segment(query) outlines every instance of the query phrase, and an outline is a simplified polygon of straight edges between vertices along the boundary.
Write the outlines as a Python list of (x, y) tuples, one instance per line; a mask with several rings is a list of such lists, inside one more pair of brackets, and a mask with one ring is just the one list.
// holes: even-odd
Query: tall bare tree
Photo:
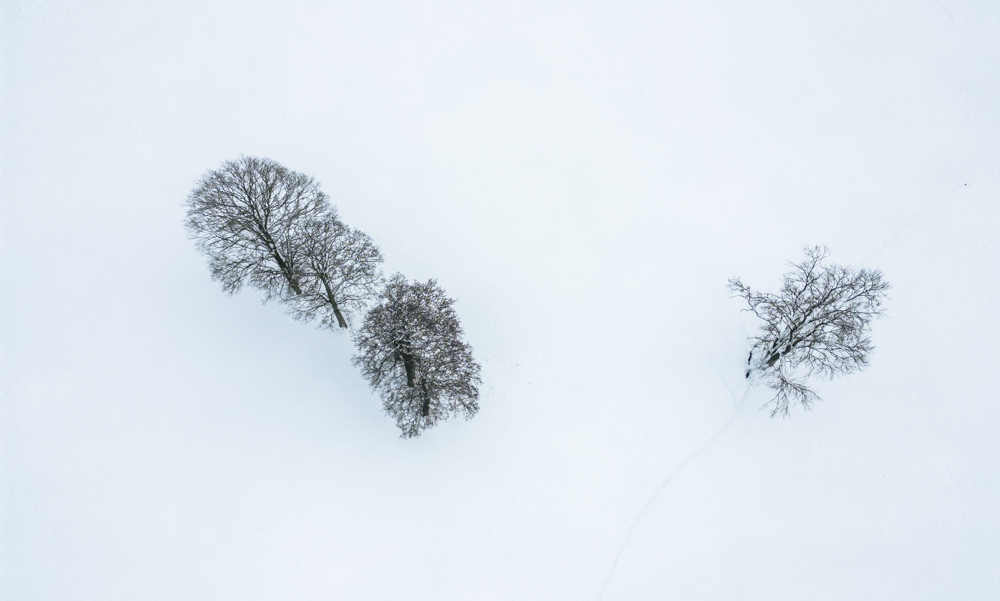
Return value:
[(781, 291), (777, 294), (754, 292), (737, 278), (729, 280), (730, 289), (749, 303), (749, 310), (762, 320), (761, 333), (755, 337), (746, 374), (757, 373), (776, 393), (770, 403), (772, 416), (788, 414), (790, 406), (797, 403), (807, 409), (820, 398), (804, 384), (811, 375), (833, 377), (852, 373), (865, 367), (873, 347), (870, 336), (870, 323), (884, 314), (882, 304), (890, 286), (880, 271), (863, 269), (856, 271), (848, 267), (822, 264), (831, 254), (825, 246), (805, 247), (806, 261), (792, 265), (794, 269), (785, 275)]
[(461, 415), (468, 419), (475, 415), (479, 408), (480, 365), (473, 358), (471, 345), (462, 340), (463, 331), (453, 308), (454, 300), (447, 297), (435, 281), (408, 283), (401, 274), (395, 274), (387, 283), (374, 307), (368, 312), (361, 327), (353, 334), (358, 353), (352, 358), (374, 390), (379, 391), (385, 412), (395, 418), (403, 438), (419, 436), (424, 430), (453, 415)]
[(291, 314), (302, 321), (311, 321), (319, 316), (322, 326), (332, 328), (348, 328), (348, 321), (345, 316), (360, 310), (376, 295), (381, 278), (382, 255), (369, 236), (342, 223), (332, 208), (319, 218), (311, 219), (301, 233), (299, 240), (301, 258), (299, 265), (302, 272), (301, 284), (302, 294), (288, 300)]
[(226, 292), (234, 293), (247, 284), (260, 289), (270, 298), (302, 294), (302, 246), (300, 239), (304, 227), (330, 210), (327, 197), (312, 178), (290, 170), (270, 159), (244, 156), (237, 160), (225, 162), (221, 168), (206, 173), (188, 197), (186, 225), (198, 247), (208, 258), (213, 279), (219, 281)]

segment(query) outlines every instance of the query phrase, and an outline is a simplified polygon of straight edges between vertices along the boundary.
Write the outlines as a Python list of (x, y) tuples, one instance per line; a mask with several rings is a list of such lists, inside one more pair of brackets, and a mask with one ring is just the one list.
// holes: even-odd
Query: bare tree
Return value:
[[(291, 316), (309, 322), (319, 317), (322, 327), (348, 329), (351, 314), (364, 309), (382, 283), (380, 251), (366, 234), (345, 225), (313, 179), (287, 169), (272, 160), (245, 156), (203, 176), (187, 199), (188, 212), (185, 224), (200, 250), (208, 256), (212, 275), (231, 294), (248, 284), (265, 292), (265, 300), (277, 298), (287, 305)], [(384, 287), (353, 338), (359, 351), (352, 359), (375, 390), (380, 393), (385, 411), (395, 418), (404, 438), (413, 437), (454, 414), (470, 418), (478, 411), (479, 364), (473, 358), (471, 347), (462, 340), (463, 332), (453, 308), (454, 300), (447, 297), (434, 280), (410, 284), (398, 273)]]
[(381, 278), (382, 257), (379, 250), (367, 235), (342, 223), (333, 208), (318, 218), (310, 220), (299, 237), (302, 294), (288, 300), (291, 315), (299, 320), (311, 321), (319, 315), (322, 326), (331, 328), (348, 328), (346, 315), (362, 309), (376, 294)]
[(312, 178), (287, 169), (271, 159), (244, 156), (237, 160), (225, 162), (220, 169), (206, 173), (186, 200), (188, 207), (186, 225), (199, 249), (208, 256), (213, 279), (219, 281), (226, 292), (233, 293), (248, 284), (265, 291), (266, 299), (302, 294), (302, 248), (300, 237), (305, 226), (330, 210), (327, 197)]
[(362, 325), (353, 335), (358, 352), (352, 359), (373, 388), (380, 393), (386, 413), (395, 418), (403, 438), (418, 437), (424, 430), (453, 415), (461, 415), (468, 419), (477, 414), (480, 378), (480, 366), (473, 358), (471, 346), (462, 340), (463, 331), (453, 308), (454, 300), (447, 297), (435, 281), (408, 283), (401, 274), (395, 274), (387, 283), (376, 304), (367, 314)]
[(879, 270), (855, 270), (843, 266), (822, 264), (830, 255), (829, 248), (817, 246), (805, 248), (806, 259), (785, 276), (780, 294), (754, 292), (737, 278), (729, 280), (730, 289), (748, 302), (750, 311), (763, 320), (760, 335), (756, 336), (748, 362), (747, 377), (756, 371), (777, 394), (766, 406), (771, 406), (771, 416), (788, 414), (790, 406), (797, 403), (807, 409), (820, 398), (804, 382), (812, 375), (832, 377), (853, 373), (865, 367), (873, 347), (870, 336), (870, 322), (883, 315), (882, 303), (890, 286)]

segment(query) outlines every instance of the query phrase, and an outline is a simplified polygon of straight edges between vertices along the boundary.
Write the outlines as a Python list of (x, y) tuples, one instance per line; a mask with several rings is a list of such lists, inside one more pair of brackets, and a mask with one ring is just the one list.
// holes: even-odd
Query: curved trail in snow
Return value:
[(749, 394), (751, 387), (748, 383), (741, 397), (738, 400), (723, 379), (723, 383), (734, 402), (733, 410), (724, 424), (704, 443), (684, 456), (650, 496), (640, 510), (626, 531), (625, 535), (616, 553), (596, 600), (602, 601), (606, 588), (610, 581), (621, 558), (630, 541), (631, 536), (648, 510), (652, 505), (667, 488), (675, 477), (681, 473), (689, 464), (714, 445), (729, 428), (743, 403)]
[[(714, 445), (729, 428), (751, 389), (750, 382), (746, 385), (743, 393), (738, 400), (730, 387), (723, 378), (723, 383), (734, 403), (732, 412), (727, 420), (718, 431), (699, 447), (687, 453), (679, 462), (647, 500), (629, 526), (612, 562), (596, 600), (602, 601), (607, 587), (628, 544), (632, 535), (648, 510), (670, 484), (689, 464)], [(970, 186), (969, 182), (962, 181), (947, 190), (930, 199), (904, 219), (888, 237), (876, 248), (869, 253), (866, 261), (878, 256), (894, 243), (900, 234), (910, 228), (921, 215), (958, 190)]]
[(911, 228), (923, 214), (950, 196), (956, 191), (969, 187), (970, 183), (964, 180), (953, 186), (947, 190), (933, 197), (922, 205), (913, 210), (910, 214), (901, 221), (889, 236), (887, 236), (879, 246), (868, 254), (864, 260), (865, 264), (866, 263), (882, 254), (887, 248), (893, 244), (901, 233)]

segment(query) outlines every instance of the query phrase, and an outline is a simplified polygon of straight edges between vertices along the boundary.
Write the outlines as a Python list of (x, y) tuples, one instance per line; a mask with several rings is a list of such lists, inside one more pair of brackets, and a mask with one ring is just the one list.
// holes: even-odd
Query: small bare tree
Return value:
[(870, 336), (870, 322), (883, 315), (882, 303), (890, 286), (880, 271), (863, 269), (856, 271), (843, 266), (822, 264), (831, 252), (825, 247), (805, 247), (806, 259), (785, 276), (781, 292), (776, 294), (754, 292), (737, 278), (729, 280), (730, 289), (748, 302), (750, 310), (764, 322), (751, 350), (746, 375), (757, 372), (768, 385), (776, 391), (775, 397), (766, 405), (771, 407), (771, 415), (788, 415), (790, 406), (797, 403), (807, 409), (820, 398), (804, 382), (812, 375), (832, 377), (853, 373), (865, 367), (873, 347)]
[(244, 156), (237, 160), (225, 162), (220, 169), (206, 173), (186, 200), (188, 207), (186, 225), (198, 247), (208, 257), (213, 278), (221, 283), (225, 292), (234, 293), (249, 284), (264, 291), (267, 299), (302, 294), (302, 245), (300, 239), (303, 229), (311, 220), (318, 219), (330, 209), (327, 197), (312, 178), (287, 169), (271, 159)]
[(299, 237), (302, 277), (302, 294), (287, 300), (292, 316), (303, 321), (311, 321), (319, 315), (323, 327), (348, 329), (347, 315), (360, 310), (376, 295), (381, 278), (382, 255), (369, 236), (342, 223), (332, 208), (319, 218), (310, 220)]
[(478, 412), (480, 366), (473, 358), (471, 346), (462, 340), (463, 331), (453, 308), (454, 300), (447, 297), (435, 281), (408, 283), (401, 274), (395, 274), (387, 283), (376, 304), (367, 314), (362, 325), (353, 335), (357, 351), (353, 361), (373, 388), (380, 393), (385, 412), (395, 418), (403, 438), (418, 437), (424, 430), (453, 415), (463, 415), (467, 420)]

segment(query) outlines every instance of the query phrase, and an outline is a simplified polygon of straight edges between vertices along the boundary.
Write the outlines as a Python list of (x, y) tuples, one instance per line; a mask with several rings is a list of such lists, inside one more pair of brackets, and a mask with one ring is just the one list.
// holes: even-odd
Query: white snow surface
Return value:
[[(5, 0), (0, 6), (0, 249), (0, 342), (0, 598), (23, 600), (284, 600), (288, 599), (705, 600), (996, 600), (1000, 593), (1000, 3), (957, 0), (774, 2), (342, 2)], [(253, 291), (223, 295), (183, 230), (184, 199), (201, 173), (243, 153), (269, 157), (320, 180), (346, 222), (370, 234), (384, 251), (387, 272), (437, 280), (450, 293), (483, 368), (482, 410), (474, 420), (450, 422), (415, 440), (402, 440), (350, 362), (350, 337), (297, 323)], [(816, 385), (823, 403), (779, 420), (758, 409), (770, 395), (742, 378), (754, 322), (725, 291), (727, 277), (772, 291), (806, 244), (828, 244), (837, 263), (881, 269), (892, 284), (886, 318), (874, 324), (875, 353), (866, 372)]]

